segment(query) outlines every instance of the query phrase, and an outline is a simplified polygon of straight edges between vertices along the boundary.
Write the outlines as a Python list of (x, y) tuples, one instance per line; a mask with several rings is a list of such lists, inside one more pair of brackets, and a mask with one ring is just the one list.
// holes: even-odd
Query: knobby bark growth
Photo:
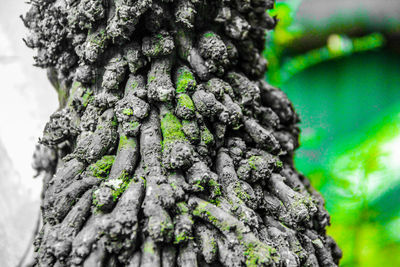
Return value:
[(35, 60), (37, 65), (48, 69), (49, 78), (59, 94), (60, 107), (46, 124), (40, 146), (35, 155), (35, 168), (45, 174), (42, 207), (42, 227), (34, 243), (36, 251), (35, 264), (39, 266), (244, 266), (336, 266), (341, 256), (340, 249), (324, 231), (330, 220), (322, 198), (312, 187), (308, 180), (296, 171), (293, 165), (293, 152), (298, 146), (298, 118), (285, 94), (263, 81), (267, 63), (261, 54), (265, 43), (265, 32), (275, 27), (276, 21), (265, 12), (274, 6), (273, 0), (30, 0), (31, 8), (23, 19), (30, 32), (25, 44), (38, 50)]

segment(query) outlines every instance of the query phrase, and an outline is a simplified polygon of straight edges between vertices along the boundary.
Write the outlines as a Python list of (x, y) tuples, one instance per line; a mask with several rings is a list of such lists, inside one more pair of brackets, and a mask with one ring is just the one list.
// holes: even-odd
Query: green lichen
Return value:
[(91, 171), (93, 176), (99, 178), (103, 179), (107, 178), (110, 172), (110, 171), (115, 159), (115, 156), (105, 156), (99, 160), (95, 163), (89, 166), (89, 170)]
[(170, 112), (168, 112), (162, 117), (161, 122), (161, 129), (163, 137), (163, 147), (168, 144), (177, 141), (182, 140), (186, 140), (185, 134), (182, 130), (182, 125), (178, 118)]
[(186, 108), (193, 111), (195, 110), (195, 107), (193, 102), (189, 95), (185, 94), (180, 94), (178, 98), (178, 105)]
[(148, 79), (148, 83), (150, 83), (157, 78), (154, 76), (149, 76)]
[(193, 90), (196, 86), (196, 81), (193, 75), (190, 71), (185, 68), (182, 68), (178, 70), (178, 75), (176, 85), (176, 92), (179, 93), (185, 93), (189, 90)]

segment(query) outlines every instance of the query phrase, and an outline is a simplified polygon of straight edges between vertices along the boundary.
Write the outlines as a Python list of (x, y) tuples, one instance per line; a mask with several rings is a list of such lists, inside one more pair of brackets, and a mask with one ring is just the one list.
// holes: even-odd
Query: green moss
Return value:
[(218, 228), (226, 228), (226, 226), (221, 224), (216, 217), (211, 214), (207, 209), (206, 207), (213, 204), (207, 202), (205, 203), (200, 203), (193, 212), (193, 215), (200, 217), (207, 217), (208, 221)]
[(101, 48), (104, 48), (106, 43), (107, 39), (106, 31), (103, 29), (99, 31), (99, 32), (92, 36), (92, 39), (91, 37), (90, 42), (96, 45)]
[(128, 173), (124, 170), (116, 182), (112, 187), (112, 192), (113, 200), (116, 201), (125, 191), (129, 186), (132, 181), (132, 180)]
[(186, 140), (185, 134), (182, 130), (182, 125), (178, 118), (170, 112), (164, 115), (161, 120), (161, 127), (163, 138), (163, 146), (164, 148), (166, 144), (176, 141), (181, 140)]
[(160, 223), (161, 227), (160, 229), (160, 233), (166, 234), (168, 236), (172, 237), (172, 231), (174, 228), (174, 226), (171, 222), (167, 220), (168, 221), (163, 221)]
[(185, 94), (180, 94), (178, 98), (178, 105), (186, 108), (193, 111), (195, 110), (195, 107), (193, 102), (189, 95)]
[(258, 166), (260, 162), (263, 161), (263, 158), (259, 156), (253, 156), (249, 158), (248, 162), (251, 168), (255, 170), (257, 170), (257, 164)]
[(135, 89), (138, 85), (138, 82), (137, 81), (133, 81), (131, 85), (131, 89)]
[(277, 166), (275, 167), (282, 168), (283, 166), (283, 162), (279, 160), (277, 160), (275, 164)]
[(146, 184), (147, 182), (145, 178), (141, 176), (140, 179), (142, 179), (144, 183), (144, 188), (146, 188)]
[(201, 131), (201, 141), (205, 143), (204, 144), (208, 146), (208, 145), (212, 145), (214, 142), (214, 137), (212, 133), (211, 133), (207, 127), (203, 127), (205, 128)]
[(208, 203), (201, 203), (193, 210), (192, 214), (193, 212), (193, 215), (201, 217), (202, 213), (207, 212), (205, 208), (207, 207)]
[(189, 212), (189, 209), (186, 203), (187, 202), (180, 202), (178, 203), (177, 204), (178, 212), (181, 214), (185, 214)]
[(177, 185), (176, 187), (175, 183), (170, 183), (170, 186), (174, 189), (172, 190), (176, 190), (177, 189)]
[(238, 77), (235, 73), (229, 73), (228, 76), (229, 79), (234, 80)]
[(57, 91), (58, 95), (58, 99), (60, 106), (64, 106), (67, 101), (69, 103), (67, 104), (69, 107), (72, 102), (71, 98), (70, 97), (71, 102), (69, 101), (68, 100), (68, 95), (66, 89), (63, 87), (58, 87)]
[(120, 135), (118, 150), (120, 150), (124, 148), (136, 148), (137, 144), (136, 140), (137, 139), (128, 137), (125, 135)]
[(218, 198), (214, 198), (216, 199), (211, 199), (209, 202), (217, 206), (221, 205), (220, 204), (220, 199)]
[(105, 156), (99, 160), (95, 163), (89, 166), (89, 170), (91, 171), (93, 176), (103, 179), (108, 177), (110, 171), (115, 159), (115, 156)]
[(236, 182), (234, 189), (234, 191), (240, 200), (241, 199), (243, 201), (247, 201), (251, 200), (251, 196), (245, 191), (243, 189), (240, 183), (238, 182)]
[(133, 121), (129, 123), (129, 130), (134, 131), (136, 131), (138, 127), (140, 127), (141, 124), (140, 123), (136, 121)]
[(213, 216), (208, 212), (207, 211), (207, 216), (210, 222), (214, 224), (218, 224), (218, 222), (217, 218)]
[(113, 121), (112, 119), (111, 125), (114, 127), (118, 126), (118, 123), (116, 118), (114, 115)]
[(148, 253), (154, 255), (155, 253), (153, 244), (150, 242), (146, 242), (144, 245), (143, 251), (146, 253)]
[(193, 239), (193, 237), (189, 236), (188, 233), (184, 232), (183, 232), (176, 235), (175, 236), (174, 244), (179, 244), (185, 242), (185, 241)]
[(249, 267), (254, 267), (267, 265), (271, 263), (271, 261), (275, 261), (278, 260), (272, 257), (271, 258), (271, 254), (276, 253), (275, 249), (262, 243), (258, 242), (250, 242), (244, 244), (246, 249), (244, 253), (244, 256), (246, 256), (246, 266)]
[(157, 78), (154, 76), (149, 76), (148, 79), (148, 83), (150, 83)]
[(153, 55), (155, 56), (161, 53), (163, 49), (164, 39), (164, 38), (161, 34), (157, 34), (156, 39), (157, 37), (157, 41), (154, 47), (153, 51)]
[(298, 195), (294, 197), (294, 201), (291, 205), (291, 209), (296, 210), (300, 207), (299, 206), (311, 207), (313, 204), (313, 200), (311, 196), (305, 197), (307, 196), (300, 195)]
[(93, 92), (89, 89), (86, 89), (86, 91), (84, 95), (82, 97), (82, 104), (84, 107), (88, 107), (86, 106), (91, 102), (93, 98), (92, 96)]
[(190, 50), (185, 47), (184, 48), (183, 41), (184, 39), (187, 34), (184, 29), (179, 29), (177, 33), (178, 38), (179, 37), (177, 41), (180, 47), (180, 49), (179, 53), (180, 53), (182, 57), (186, 59), (189, 56)]
[(162, 44), (159, 42), (157, 42), (154, 48), (153, 55), (155, 56), (161, 53), (162, 51)]
[(100, 190), (98, 189), (94, 191), (93, 190), (92, 196), (92, 200), (93, 198), (92, 202), (95, 207), (94, 213), (95, 211), (95, 213), (99, 213), (101, 212), (101, 208), (104, 206), (104, 202), (103, 204), (99, 204), (98, 200), (96, 196), (98, 191)]
[(133, 110), (129, 108), (123, 109), (123, 112), (121, 112), (125, 115), (129, 116), (133, 115)]
[(210, 179), (208, 183), (209, 190), (211, 191), (211, 197), (214, 198), (210, 200), (210, 203), (212, 203), (217, 206), (221, 205), (220, 204), (220, 200), (218, 197), (222, 195), (221, 190), (220, 184), (215, 181), (214, 179)]
[(220, 184), (215, 181), (214, 179), (210, 179), (208, 183), (208, 184), (211, 188), (215, 196), (219, 196), (221, 195)]
[[(58, 91), (59, 102), (61, 103), (65, 103), (67, 100), (67, 106), (71, 106), (75, 97), (79, 96), (81, 95), (77, 95), (78, 89), (82, 88), (82, 84), (79, 82), (74, 81), (70, 89), (68, 94), (67, 91), (65, 91), (66, 88), (61, 86), (59, 87), (57, 91)], [(68, 96), (68, 101), (67, 99)]]
[(179, 93), (185, 93), (189, 90), (191, 90), (195, 88), (196, 86), (196, 81), (193, 75), (190, 71), (185, 68), (182, 68), (178, 70), (178, 76), (176, 84), (176, 92)]
[(196, 182), (193, 186), (197, 187), (200, 191), (204, 191), (204, 187), (201, 185), (202, 181), (200, 180), (196, 181)]
[(316, 240), (312, 240), (312, 243), (317, 246), (317, 247), (321, 249), (322, 248), (324, 248), (324, 246), (321, 240), (319, 239), (314, 239)]
[(211, 238), (210, 242), (212, 249), (212, 253), (215, 254), (217, 253), (217, 243), (215, 239), (213, 238)]
[(204, 37), (209, 38), (213, 37), (216, 35), (212, 32), (208, 32), (204, 34)]

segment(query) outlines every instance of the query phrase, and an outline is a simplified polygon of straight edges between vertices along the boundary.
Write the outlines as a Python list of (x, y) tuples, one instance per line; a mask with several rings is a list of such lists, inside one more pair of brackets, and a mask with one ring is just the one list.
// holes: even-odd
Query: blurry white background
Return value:
[(34, 51), (26, 47), (22, 39), (27, 33), (19, 16), (27, 11), (28, 7), (24, 0), (0, 0), (0, 242), (0, 266), (15, 266), (30, 241), (39, 210), (39, 200), (42, 183), (40, 179), (33, 179), (34, 172), (31, 167), (32, 156), (35, 145), (48, 118), (57, 108), (58, 104), (56, 93), (48, 81), (44, 70), (32, 67)]

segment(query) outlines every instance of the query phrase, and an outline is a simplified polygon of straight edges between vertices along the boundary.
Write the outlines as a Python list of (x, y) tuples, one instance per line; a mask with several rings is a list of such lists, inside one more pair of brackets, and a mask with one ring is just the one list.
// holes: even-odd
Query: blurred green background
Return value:
[(297, 168), (308, 177), (325, 198), (332, 225), (328, 229), (328, 234), (332, 235), (344, 252), (340, 266), (400, 266), (400, 19), (400, 1), (361, 1), (291, 0), (278, 2), (271, 14), (280, 20), (274, 33), (268, 33), (265, 55), (269, 63), (267, 81), (285, 91), (293, 103), (301, 119), (301, 148), (297, 151), (295, 160)]

